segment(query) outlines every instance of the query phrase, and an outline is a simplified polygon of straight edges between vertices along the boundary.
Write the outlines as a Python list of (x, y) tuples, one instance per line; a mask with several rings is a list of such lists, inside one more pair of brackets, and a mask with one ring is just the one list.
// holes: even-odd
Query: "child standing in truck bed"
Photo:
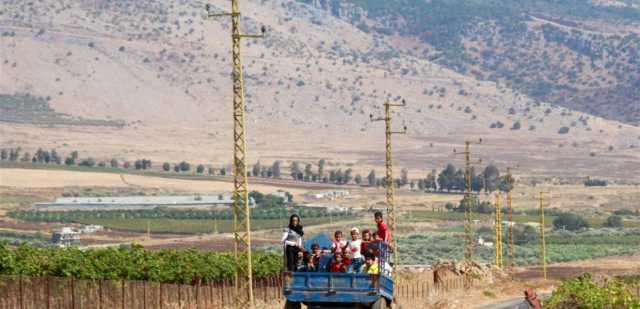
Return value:
[(332, 253), (337, 254), (341, 254), (345, 249), (347, 245), (347, 241), (343, 239), (343, 235), (342, 231), (336, 231), (334, 234), (334, 240), (332, 244), (331, 251)]
[(380, 239), (388, 244), (391, 240), (392, 235), (388, 228), (387, 224), (384, 221), (382, 212), (378, 211), (374, 213), (374, 219), (377, 225), (377, 233)]

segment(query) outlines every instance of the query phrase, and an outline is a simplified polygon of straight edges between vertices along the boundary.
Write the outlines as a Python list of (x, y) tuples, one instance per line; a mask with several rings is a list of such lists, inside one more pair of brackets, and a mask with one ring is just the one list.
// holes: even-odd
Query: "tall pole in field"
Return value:
[(545, 235), (544, 233), (545, 225), (544, 214), (543, 193), (541, 190), (539, 194), (540, 228), (540, 261), (542, 269), (543, 277), (546, 281), (547, 277), (546, 253)]
[(233, 100), (233, 139), (234, 143), (233, 150), (234, 155), (233, 166), (234, 183), (233, 202), (234, 226), (234, 250), (235, 266), (234, 287), (234, 308), (254, 308), (252, 277), (252, 269), (250, 217), (247, 176), (246, 157), (245, 105), (244, 98), (244, 88), (240, 48), (242, 38), (263, 38), (266, 30), (263, 25), (261, 35), (249, 35), (241, 34), (240, 27), (240, 19), (239, 0), (231, 0), (231, 13), (212, 13), (210, 4), (205, 6), (209, 17), (230, 16), (231, 20), (232, 58)]
[(496, 192), (495, 197), (495, 263), (496, 267), (501, 269), (503, 265), (502, 260), (503, 255), (502, 252), (502, 238), (501, 217), (500, 194)]
[[(394, 190), (393, 171), (392, 152), (392, 134), (406, 134), (408, 128), (404, 127), (402, 131), (392, 131), (392, 122), (391, 107), (403, 107), (407, 105), (404, 99), (401, 104), (393, 104), (388, 101), (384, 103), (385, 112), (385, 116), (376, 118), (372, 115), (370, 115), (371, 121), (385, 121), (386, 154), (386, 174), (385, 181), (386, 187), (387, 221), (393, 235), (395, 235), (396, 227), (396, 218), (395, 211)], [(399, 265), (399, 256), (398, 249), (395, 242), (395, 237), (392, 237), (389, 244), (393, 249), (393, 261), (394, 265)]]
[(508, 247), (507, 251), (509, 258), (509, 267), (510, 271), (513, 271), (515, 267), (514, 246), (514, 235), (513, 231), (514, 225), (513, 219), (512, 196), (512, 192), (515, 182), (512, 176), (511, 172), (511, 168), (507, 168), (507, 180), (508, 184), (507, 195), (507, 213), (508, 219), (507, 239)]
[[(464, 226), (465, 235), (464, 250), (464, 257), (466, 261), (471, 261), (473, 257), (473, 238), (472, 223), (471, 206), (472, 184), (471, 166), (477, 162), (471, 162), (471, 154), (470, 145), (473, 143), (470, 141), (465, 141), (465, 148), (464, 152), (458, 152), (455, 148), (453, 153), (465, 155), (465, 181), (464, 202), (463, 200), (465, 214), (464, 215), (465, 219)], [(482, 143), (482, 139), (479, 139), (476, 144)], [(477, 163), (482, 162), (479, 159)]]

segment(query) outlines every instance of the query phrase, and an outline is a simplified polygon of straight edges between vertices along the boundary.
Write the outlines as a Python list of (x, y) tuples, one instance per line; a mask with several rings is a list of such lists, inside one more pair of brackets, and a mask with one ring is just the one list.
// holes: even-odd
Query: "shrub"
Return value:
[(574, 231), (589, 227), (589, 225), (584, 218), (576, 214), (570, 213), (562, 213), (553, 221), (553, 225), (555, 229), (564, 229)]
[(640, 298), (630, 293), (623, 282), (617, 279), (607, 280), (602, 286), (597, 284), (593, 279), (591, 273), (586, 273), (581, 276), (563, 282), (553, 293), (551, 297), (545, 304), (545, 308), (557, 309), (572, 308), (636, 308), (640, 307)]
[(587, 179), (584, 183), (584, 185), (588, 187), (595, 186), (607, 186), (608, 184), (609, 183), (605, 180), (593, 179)]
[(558, 134), (565, 134), (569, 133), (570, 129), (571, 128), (564, 126), (566, 127), (562, 127), (558, 130)]
[(608, 217), (603, 225), (603, 226), (607, 227), (616, 228), (620, 228), (624, 227), (624, 223), (623, 222), (622, 217), (615, 215)]

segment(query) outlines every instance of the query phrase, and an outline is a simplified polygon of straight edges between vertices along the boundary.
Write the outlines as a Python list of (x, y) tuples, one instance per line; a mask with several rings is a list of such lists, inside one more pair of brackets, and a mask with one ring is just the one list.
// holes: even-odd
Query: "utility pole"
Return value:
[(232, 74), (233, 84), (233, 117), (234, 123), (233, 134), (234, 144), (233, 149), (234, 155), (233, 166), (234, 184), (233, 203), (234, 225), (234, 250), (235, 265), (234, 288), (234, 308), (254, 308), (252, 270), (250, 212), (248, 192), (246, 157), (245, 105), (244, 98), (244, 88), (240, 48), (242, 38), (263, 38), (267, 29), (262, 25), (262, 34), (256, 35), (241, 34), (240, 27), (240, 19), (239, 0), (231, 0), (231, 13), (212, 13), (211, 5), (207, 4), (206, 9), (209, 17), (230, 16), (232, 25), (231, 29), (233, 70)]
[[(403, 99), (401, 104), (394, 104), (387, 101), (384, 103), (385, 111), (385, 116), (376, 118), (371, 113), (370, 116), (371, 121), (385, 121), (386, 153), (386, 192), (387, 214), (387, 221), (389, 224), (392, 235), (395, 235), (396, 227), (395, 205), (394, 196), (393, 168), (392, 159), (392, 134), (406, 134), (407, 130), (406, 125), (403, 129), (403, 131), (392, 131), (392, 124), (391, 107), (402, 107), (406, 106), (406, 101)], [(395, 242), (395, 237), (392, 237), (389, 244), (393, 249), (393, 262), (395, 266), (400, 264), (398, 249)]]
[(544, 210), (543, 193), (544, 192), (540, 191), (539, 196), (540, 219), (540, 260), (542, 269), (543, 277), (546, 281), (547, 277), (546, 253), (545, 235), (544, 232), (545, 227), (544, 214)]
[(495, 197), (495, 265), (501, 270), (503, 265), (502, 262), (502, 256), (503, 258), (502, 249), (502, 230), (501, 217), (500, 198), (500, 194), (496, 192)]
[(481, 160), (474, 162), (471, 161), (471, 153), (470, 146), (472, 143), (477, 144), (481, 144), (483, 139), (479, 139), (477, 142), (465, 141), (465, 152), (458, 152), (454, 147), (454, 153), (464, 155), (465, 157), (465, 186), (464, 201), (465, 219), (464, 228), (465, 232), (464, 255), (466, 261), (471, 261), (473, 256), (473, 241), (472, 222), (471, 209), (472, 181), (471, 168), (472, 164), (479, 164)]
[(508, 223), (507, 236), (508, 247), (507, 251), (509, 258), (509, 270), (513, 271), (515, 267), (514, 246), (514, 235), (513, 231), (514, 225), (513, 217), (512, 198), (512, 192), (515, 182), (512, 176), (510, 166), (507, 170), (507, 180), (508, 184), (507, 197), (507, 214), (509, 225)]

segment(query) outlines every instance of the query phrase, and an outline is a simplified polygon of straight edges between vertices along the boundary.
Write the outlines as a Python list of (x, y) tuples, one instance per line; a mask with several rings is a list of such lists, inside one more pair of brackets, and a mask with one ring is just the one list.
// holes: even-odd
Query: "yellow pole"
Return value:
[(515, 267), (514, 246), (514, 239), (513, 228), (514, 224), (513, 219), (512, 196), (512, 192), (514, 183), (511, 172), (511, 168), (507, 168), (507, 180), (509, 181), (509, 185), (507, 193), (507, 211), (508, 219), (509, 223), (507, 232), (508, 244), (509, 266), (510, 270), (513, 271)]
[(546, 252), (545, 236), (544, 231), (545, 227), (543, 199), (543, 193), (541, 190), (539, 200), (540, 206), (539, 204), (540, 210), (540, 259), (543, 275), (543, 277), (546, 281), (547, 277)]
[(234, 157), (233, 164), (234, 188), (233, 196), (234, 234), (234, 257), (235, 261), (234, 292), (235, 300), (233, 306), (237, 308), (254, 308), (254, 303), (252, 279), (251, 227), (246, 160), (246, 138), (244, 88), (241, 58), (241, 38), (264, 38), (265, 27), (262, 27), (262, 35), (246, 35), (240, 33), (240, 19), (239, 0), (231, 0), (231, 13), (214, 14), (210, 12), (210, 5), (206, 6), (209, 17), (230, 16), (232, 24), (231, 31), (232, 46), (233, 114), (233, 139), (234, 143), (233, 150)]
[[(386, 220), (389, 225), (389, 228), (393, 235), (395, 235), (397, 222), (396, 221), (394, 193), (393, 169), (392, 150), (392, 134), (406, 134), (406, 127), (401, 131), (396, 132), (392, 131), (392, 122), (391, 107), (397, 106), (402, 107), (406, 106), (406, 103), (403, 99), (402, 104), (393, 104), (388, 101), (384, 102), (385, 113), (384, 117), (374, 119), (372, 114), (370, 116), (372, 121), (385, 121), (386, 159), (385, 157), (386, 173), (385, 181), (386, 187), (386, 199), (387, 209)], [(394, 265), (398, 266), (400, 262), (399, 255), (399, 251), (395, 241), (395, 237), (392, 237), (389, 245), (394, 249), (392, 258)]]
[(465, 234), (465, 243), (464, 252), (465, 260), (470, 261), (473, 255), (473, 242), (472, 227), (471, 204), (471, 177), (470, 146), (470, 142), (466, 140), (465, 145), (465, 185), (464, 202), (465, 206), (464, 210), (465, 220), (464, 226)]
[(502, 239), (501, 218), (500, 197), (499, 193), (495, 193), (495, 223), (494, 221), (495, 228), (495, 264), (497, 268), (502, 268)]

